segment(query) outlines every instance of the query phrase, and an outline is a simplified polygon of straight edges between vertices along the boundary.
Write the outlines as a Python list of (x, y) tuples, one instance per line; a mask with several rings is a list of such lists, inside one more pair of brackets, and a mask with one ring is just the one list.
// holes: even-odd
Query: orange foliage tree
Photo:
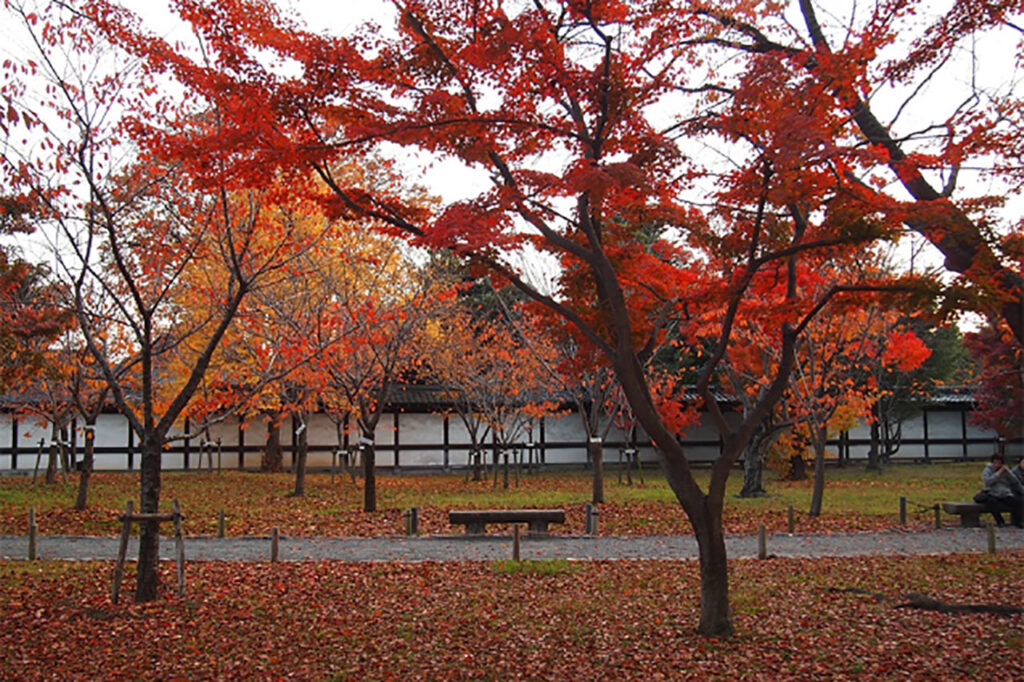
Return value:
[[(909, 327), (909, 320), (895, 306), (901, 302), (891, 296), (880, 300), (877, 292), (895, 287), (878, 270), (862, 264), (871, 259), (863, 253), (855, 264), (838, 265), (825, 262), (813, 263), (797, 272), (796, 285), (801, 296), (811, 301), (824, 300), (825, 290), (842, 290), (844, 295), (829, 301), (807, 326), (796, 347), (796, 358), (786, 393), (775, 411), (773, 423), (762, 426), (760, 449), (770, 446), (776, 438), (789, 431), (772, 450), (785, 455), (780, 464), (802, 476), (803, 444), (809, 444), (813, 453), (815, 476), (810, 515), (819, 516), (824, 492), (826, 443), (830, 436), (853, 427), (861, 420), (872, 419), (872, 409), (884, 390), (878, 383), (878, 371), (908, 373), (920, 368), (931, 352)], [(780, 353), (769, 334), (764, 334), (753, 315), (747, 317), (737, 333), (737, 342), (726, 364), (726, 385), (747, 404), (751, 395), (760, 395), (775, 375)]]
[[(44, 268), (31, 264), (6, 248), (0, 248), (0, 315), (2, 319), (0, 326), (0, 392), (5, 394), (54, 369), (47, 361), (47, 349), (71, 322), (67, 309), (61, 305), (59, 293), (53, 283), (48, 281), (48, 273)], [(0, 228), (0, 235), (7, 231)]]
[(347, 330), (344, 341), (327, 349), (319, 363), (324, 376), (327, 409), (351, 414), (357, 427), (364, 482), (364, 512), (376, 512), (376, 431), (384, 410), (393, 396), (393, 387), (415, 377), (423, 362), (422, 340), (433, 309), (450, 295), (451, 284), (442, 273), (410, 252), (404, 244), (389, 236), (370, 233), (350, 233), (345, 248), (349, 260), (320, 261), (321, 278), (332, 302), (331, 314), (336, 325)]
[[(268, 420), (267, 443), (260, 465), (265, 472), (281, 470), (280, 425), (284, 416), (291, 414), (298, 420), (293, 465), (295, 476), (294, 496), (303, 496), (307, 450), (306, 426), (309, 415), (319, 409), (327, 378), (320, 359), (345, 336), (346, 329), (340, 328), (333, 312), (337, 305), (333, 286), (322, 279), (326, 261), (334, 268), (344, 268), (348, 257), (338, 246), (338, 233), (349, 228), (340, 224), (329, 224), (311, 207), (297, 202), (292, 205), (269, 205), (259, 208), (266, 220), (288, 226), (307, 246), (246, 298), (211, 361), (211, 366), (187, 412), (193, 431), (204, 431), (215, 422), (235, 415), (245, 423), (259, 419)], [(178, 346), (176, 363), (187, 368), (204, 348), (205, 338), (195, 337)], [(183, 302), (183, 314), (197, 320), (213, 313), (192, 300)], [(214, 262), (209, 270), (194, 273), (205, 282), (226, 278), (229, 274)]]
[[(158, 161), (156, 139), (145, 134), (146, 126), (212, 131), (218, 127), (216, 112), (207, 107), (201, 115), (194, 99), (160, 94), (155, 75), (105, 41), (85, 14), (67, 4), (45, 3), (33, 11), (20, 2), (5, 3), (4, 17), (13, 19), (39, 52), (35, 56), (4, 64), (4, 89), (12, 93), (8, 126), (38, 143), (4, 147), (0, 168), (5, 182), (21, 195), (31, 197), (38, 224), (53, 247), (57, 275), (68, 289), (78, 330), (115, 403), (140, 441), (140, 512), (159, 512), (162, 453), (170, 432), (199, 387), (215, 351), (247, 295), (304, 247), (284, 225), (267, 220), (257, 208), (270, 191), (232, 187), (230, 178), (221, 174), (215, 184), (198, 186), (176, 165)], [(148, 601), (158, 597), (158, 522), (141, 523), (136, 601)], [(193, 334), (205, 339), (176, 391), (167, 396), (160, 392), (172, 351)], [(179, 325), (183, 286), (189, 288), (193, 300), (211, 315)], [(225, 275), (192, 287), (203, 279), (188, 274), (213, 260)]]
[(494, 288), (493, 283), (485, 279), (473, 283), (438, 307), (428, 326), (424, 349), (426, 353), (425, 365), (429, 378), (442, 388), (443, 399), (460, 419), (470, 439), (469, 464), (474, 480), (482, 480), (485, 445), (489, 437), (492, 447), (492, 471), (496, 485), (500, 456), (521, 456), (520, 446), (536, 419), (556, 413), (558, 399), (549, 369), (553, 357), (547, 339), (535, 329), (530, 309), (505, 299), (514, 299), (514, 292)]
[(910, 372), (920, 367), (931, 353), (921, 339), (898, 322), (899, 313), (885, 312), (875, 306), (833, 311), (818, 318), (798, 350), (798, 358), (785, 402), (796, 429), (806, 435), (814, 456), (814, 483), (809, 512), (811, 516), (820, 516), (824, 494), (826, 445), (830, 436), (853, 427), (862, 420), (871, 418), (872, 407), (878, 399), (880, 389), (874, 378), (874, 370), (879, 367), (903, 373)]
[(544, 308), (539, 308), (532, 317), (528, 335), (528, 345), (550, 377), (550, 383), (560, 397), (573, 405), (586, 435), (588, 460), (593, 469), (591, 501), (595, 504), (604, 503), (604, 444), (611, 429), (616, 423), (615, 418), (619, 408), (614, 399), (617, 387), (612, 369), (598, 349), (573, 326)]
[(462, 423), (470, 442), (467, 458), (467, 477), (471, 469), (474, 482), (483, 480), (484, 445), (490, 433), (490, 426), (485, 414), (480, 408), (480, 394), (493, 389), (493, 384), (501, 382), (492, 375), (491, 350), (490, 344), (493, 336), (468, 306), (454, 298), (449, 304), (438, 309), (438, 314), (427, 322), (424, 347), (427, 352), (425, 367), (427, 377), (439, 386), (447, 411), (446, 420), (452, 411)]

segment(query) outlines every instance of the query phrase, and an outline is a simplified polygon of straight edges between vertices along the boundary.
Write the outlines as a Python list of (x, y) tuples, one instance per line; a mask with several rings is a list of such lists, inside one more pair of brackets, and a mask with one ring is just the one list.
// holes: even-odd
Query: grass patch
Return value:
[(509, 575), (560, 575), (572, 573), (580, 570), (579, 562), (573, 562), (563, 559), (548, 559), (546, 560), (500, 560), (491, 562), (491, 567), (494, 572)]
[[(592, 480), (590, 471), (549, 471), (521, 476), (519, 486), (467, 481), (463, 474), (378, 476), (378, 513), (364, 515), (362, 482), (315, 472), (307, 475), (305, 497), (290, 497), (295, 482), (291, 474), (262, 474), (226, 470), (219, 472), (165, 472), (162, 478), (162, 508), (169, 512), (172, 499), (178, 499), (185, 514), (186, 535), (216, 535), (219, 510), (225, 509), (227, 535), (267, 535), (275, 525), (286, 535), (380, 536), (404, 534), (403, 511), (415, 506), (420, 510), (420, 532), (427, 534), (460, 532), (447, 524), (447, 511), (454, 509), (510, 508), (560, 508), (566, 510), (567, 524), (552, 526), (554, 533), (582, 534), (584, 530), (583, 507), (591, 498)], [(728, 533), (754, 533), (762, 522), (771, 533), (786, 529), (788, 507), (795, 509), (798, 532), (883, 529), (897, 526), (900, 496), (909, 498), (910, 527), (928, 527), (935, 518), (929, 508), (942, 500), (969, 499), (980, 486), (981, 463), (890, 466), (881, 475), (858, 466), (828, 469), (822, 517), (808, 518), (812, 481), (788, 482), (766, 475), (767, 498), (737, 499), (743, 478), (738, 470), (729, 479), (725, 503), (725, 526)], [(27, 477), (0, 477), (0, 534), (26, 534), (29, 507), (36, 507), (40, 532), (45, 535), (70, 534), (117, 535), (121, 525), (115, 520), (129, 499), (138, 502), (138, 474), (100, 472), (93, 475), (88, 510), (74, 512), (77, 476), (50, 486)], [(691, 532), (684, 513), (659, 470), (645, 470), (644, 483), (619, 483), (616, 470), (606, 471), (605, 502), (600, 507), (600, 533), (607, 535), (677, 535)], [(697, 482), (706, 489), (710, 473), (706, 470), (696, 470)], [(958, 520), (947, 516), (950, 526)]]

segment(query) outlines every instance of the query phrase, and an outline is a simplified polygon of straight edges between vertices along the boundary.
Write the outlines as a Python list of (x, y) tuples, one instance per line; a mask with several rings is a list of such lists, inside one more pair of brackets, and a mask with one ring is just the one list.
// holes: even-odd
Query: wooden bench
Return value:
[(945, 502), (941, 503), (943, 510), (948, 514), (960, 516), (960, 527), (978, 527), (981, 525), (980, 518), (980, 514), (986, 511), (985, 505), (969, 501), (962, 502)]
[(528, 523), (530, 534), (548, 534), (548, 523), (565, 523), (565, 512), (561, 509), (501, 509), (497, 510), (449, 510), (449, 524), (454, 525), (466, 525), (466, 535), (484, 534), (486, 523)]

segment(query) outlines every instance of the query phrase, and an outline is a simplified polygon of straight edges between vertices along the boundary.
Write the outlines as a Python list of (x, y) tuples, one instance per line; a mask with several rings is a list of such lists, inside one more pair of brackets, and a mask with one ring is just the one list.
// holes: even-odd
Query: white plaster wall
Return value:
[[(401, 413), (400, 446), (421, 446), (401, 451), (399, 466), (422, 467), (441, 467), (444, 463), (443, 443), (444, 437), (443, 417), (435, 414)], [(585, 437), (581, 422), (575, 413), (545, 420), (546, 461), (553, 464), (581, 464), (586, 460)], [(96, 447), (112, 449), (112, 453), (97, 453), (96, 469), (101, 470), (123, 470), (127, 468), (128, 429), (126, 420), (118, 415), (104, 414), (97, 420)], [(310, 467), (329, 467), (337, 439), (334, 425), (326, 415), (314, 415), (309, 419)], [(48, 441), (48, 426), (22, 417), (19, 421), (19, 470), (32, 470), (39, 438)], [(210, 437), (222, 441), (222, 468), (238, 467), (238, 421), (230, 419), (211, 428)], [(960, 439), (961, 428), (959, 411), (929, 413), (929, 435), (933, 438)], [(461, 419), (449, 417), (450, 465), (457, 467), (466, 466), (469, 438)], [(394, 416), (385, 413), (376, 432), (377, 459), (379, 466), (393, 466)], [(266, 432), (266, 421), (260, 420), (249, 425), (244, 433), (246, 449), (244, 464), (247, 468), (258, 468)], [(985, 457), (994, 450), (994, 433), (968, 424), (968, 437), (985, 438), (982, 442), (969, 445), (968, 456)], [(713, 461), (719, 452), (717, 444), (698, 446), (684, 443), (687, 454), (695, 461)], [(706, 418), (688, 430), (687, 439), (717, 441), (717, 434)], [(942, 445), (931, 443), (929, 450), (932, 457), (961, 457), (961, 444)], [(12, 415), (0, 415), (0, 448), (10, 448), (12, 432)], [(922, 419), (919, 415), (904, 425), (904, 438), (909, 439), (923, 437)], [(905, 443), (896, 457), (905, 459), (924, 458), (924, 446)], [(184, 468), (184, 454), (167, 452), (162, 463), (166, 469)], [(197, 469), (203, 437), (191, 439), (189, 465)], [(641, 446), (641, 457), (645, 464), (654, 464), (658, 458), (652, 448)], [(616, 463), (619, 456), (617, 445), (605, 447), (605, 462)], [(291, 440), (291, 420), (285, 419), (282, 430), (282, 442), (287, 447)], [(1024, 446), (1010, 444), (1008, 454), (1014, 460), (1024, 455)], [(871, 432), (866, 425), (851, 431), (851, 437), (867, 439)], [(852, 447), (854, 459), (867, 458), (867, 444)], [(626, 438), (621, 431), (613, 428), (606, 439), (616, 444)], [(0, 470), (9, 470), (12, 464), (10, 454), (0, 454)], [(82, 445), (82, 434), (78, 433), (75, 440), (79, 457)], [(539, 428), (535, 427), (531, 436), (539, 443)], [(351, 433), (348, 440), (354, 445), (359, 435)], [(138, 467), (140, 459), (136, 453), (133, 466)], [(642, 442), (647, 438), (642, 432), (637, 438)], [(738, 415), (729, 414), (729, 419), (738, 419)], [(291, 463), (286, 452), (286, 465)]]
[[(551, 464), (561, 464), (585, 462), (587, 456), (585, 443), (587, 438), (581, 419), (576, 413), (555, 417), (546, 417), (544, 422), (545, 452), (545, 462)], [(538, 438), (540, 432), (535, 432)]]
[[(413, 413), (401, 413), (400, 418), (399, 442), (403, 449), (400, 454), (400, 465), (405, 466), (444, 466), (443, 444), (444, 436), (444, 421), (442, 416), (437, 414)], [(410, 446), (415, 447), (420, 445), (420, 449), (404, 449)]]

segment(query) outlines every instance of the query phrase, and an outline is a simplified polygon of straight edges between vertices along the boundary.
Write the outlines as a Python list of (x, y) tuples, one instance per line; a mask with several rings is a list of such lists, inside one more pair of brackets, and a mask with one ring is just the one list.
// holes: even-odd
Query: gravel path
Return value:
[[(334, 560), (365, 562), (473, 561), (511, 558), (512, 541), (510, 536), (491, 535), (483, 537), (446, 536), (368, 538), (280, 537), (279, 556), (281, 561)], [(828, 557), (882, 555), (912, 555), (986, 552), (987, 547), (986, 529), (946, 528), (934, 531), (903, 531), (821, 534), (776, 534), (767, 537), (767, 554), (781, 557)], [(692, 536), (628, 537), (555, 536), (545, 538), (524, 536), (521, 543), (521, 558), (526, 559), (566, 558), (584, 560), (633, 559), (696, 559), (697, 544)], [(217, 538), (209, 537), (187, 537), (184, 543), (188, 561), (266, 561), (270, 560), (271, 542), (269, 537)], [(37, 554), (40, 559), (113, 560), (117, 556), (118, 537), (94, 537), (46, 536), (38, 539)], [(0, 560), (27, 559), (28, 537), (0, 536)], [(755, 557), (758, 550), (756, 536), (729, 536), (726, 540), (730, 558)], [(1024, 530), (1007, 527), (996, 529), (997, 549), (1024, 551)], [(170, 559), (174, 550), (174, 541), (165, 537), (161, 543), (161, 556)], [(137, 540), (133, 538), (127, 555), (131, 558), (137, 554)]]

